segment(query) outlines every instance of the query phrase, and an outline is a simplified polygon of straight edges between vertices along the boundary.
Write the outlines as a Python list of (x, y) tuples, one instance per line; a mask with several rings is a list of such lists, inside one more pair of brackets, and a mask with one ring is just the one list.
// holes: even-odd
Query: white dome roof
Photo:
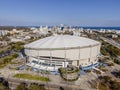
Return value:
[(67, 35), (58, 35), (56, 36), (52, 36), (41, 39), (33, 42), (24, 46), (26, 48), (42, 49), (49, 49), (64, 48), (70, 48), (81, 47), (93, 45), (99, 44), (101, 43), (94, 40), (82, 37)]

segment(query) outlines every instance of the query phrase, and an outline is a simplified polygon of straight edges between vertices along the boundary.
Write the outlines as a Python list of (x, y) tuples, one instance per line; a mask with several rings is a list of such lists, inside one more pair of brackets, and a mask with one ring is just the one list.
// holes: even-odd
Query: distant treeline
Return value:
[(29, 27), (21, 26), (15, 26), (17, 27), (13, 26), (0, 26), (0, 30), (10, 30), (14, 29), (21, 30), (19, 29), (29, 30), (30, 28)]

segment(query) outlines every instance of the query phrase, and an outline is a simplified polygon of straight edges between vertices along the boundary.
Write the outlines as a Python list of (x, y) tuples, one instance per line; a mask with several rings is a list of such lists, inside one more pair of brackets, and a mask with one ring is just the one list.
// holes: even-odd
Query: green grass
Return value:
[(24, 74), (21, 73), (19, 74), (14, 75), (14, 77), (19, 78), (32, 80), (45, 81), (49, 81), (49, 78), (40, 76), (33, 75), (29, 74), (26, 74), (22, 73)]
[(22, 62), (10, 62), (10, 64), (22, 64)]

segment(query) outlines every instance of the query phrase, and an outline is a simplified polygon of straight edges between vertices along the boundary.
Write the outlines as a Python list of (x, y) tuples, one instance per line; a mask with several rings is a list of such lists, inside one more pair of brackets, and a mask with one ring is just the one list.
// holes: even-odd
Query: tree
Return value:
[(17, 58), (18, 56), (18, 54), (16, 53), (12, 55), (13, 58)]
[(110, 80), (111, 82), (111, 77), (107, 76), (102, 76), (102, 81), (105, 83), (109, 82)]
[(112, 81), (110, 86), (111, 90), (120, 90), (120, 82)]
[(116, 59), (114, 59), (114, 63), (119, 64), (120, 66), (120, 60)]
[(28, 90), (45, 90), (45, 89), (44, 85), (39, 85), (34, 83), (30, 85)]
[(3, 80), (4, 81), (0, 82), (0, 90), (8, 90), (8, 86), (9, 86), (7, 81)]
[(16, 90), (28, 90), (26, 88), (26, 84), (25, 83), (21, 83), (21, 84), (17, 86)]
[(16, 45), (24, 45), (26, 43), (22, 42), (16, 42)]

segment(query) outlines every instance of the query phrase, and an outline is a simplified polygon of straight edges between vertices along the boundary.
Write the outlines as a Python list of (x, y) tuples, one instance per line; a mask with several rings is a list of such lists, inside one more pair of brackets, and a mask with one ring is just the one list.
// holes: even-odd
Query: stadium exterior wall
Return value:
[(25, 48), (25, 52), (27, 56), (31, 57), (46, 56), (53, 57), (66, 58), (68, 60), (74, 61), (73, 62), (72, 64), (76, 66), (85, 66), (96, 63), (97, 61), (97, 57), (100, 53), (100, 48), (101, 44), (99, 43), (98, 45), (98, 43), (94, 45), (91, 45), (83, 47), (77, 47), (65, 48), (49, 49), (39, 49), (29, 48)]

